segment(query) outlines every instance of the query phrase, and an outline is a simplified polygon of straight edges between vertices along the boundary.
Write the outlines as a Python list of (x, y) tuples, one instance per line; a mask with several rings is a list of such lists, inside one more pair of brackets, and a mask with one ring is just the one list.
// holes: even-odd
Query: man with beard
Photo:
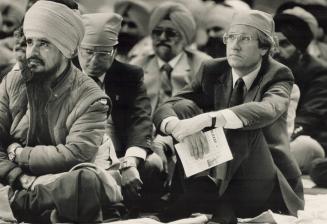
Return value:
[(236, 10), (230, 7), (221, 4), (217, 4), (210, 8), (206, 15), (204, 19), (204, 28), (205, 28), (208, 40), (204, 46), (200, 46), (199, 49), (214, 58), (225, 57), (226, 55), (226, 46), (223, 42), (223, 35), (230, 24), (232, 18)]
[(187, 84), (191, 82), (198, 71), (202, 62), (210, 57), (202, 52), (187, 49), (187, 46), (193, 43), (196, 29), (195, 22), (191, 13), (186, 7), (179, 3), (167, 2), (156, 7), (151, 14), (149, 25), (149, 29), (151, 32), (152, 43), (154, 52), (143, 56), (138, 57), (132, 60), (131, 63), (142, 67), (144, 71), (146, 89), (151, 101), (152, 112), (166, 99), (173, 95)]
[(2, 221), (35, 222), (44, 222), (49, 223), (52, 217), (57, 217), (56, 222), (97, 222), (102, 221), (105, 206), (122, 200), (120, 189), (113, 176), (92, 164), (95, 159), (105, 131), (107, 113), (110, 108), (110, 100), (96, 84), (72, 65), (71, 59), (75, 54), (84, 34), (83, 24), (78, 12), (63, 4), (50, 1), (39, 1), (30, 8), (26, 14), (23, 28), (26, 39), (26, 61), (21, 68), (12, 70), (3, 80), (0, 87), (0, 216)]
[(275, 44), (274, 22), (271, 15), (257, 10), (248, 10), (235, 15), (228, 30), (224, 36), (227, 58), (214, 59), (205, 61), (193, 82), (159, 107), (154, 116), (155, 127), (164, 134), (173, 136), (175, 140), (190, 146), (185, 148), (194, 159), (202, 158), (209, 151), (207, 140), (203, 132), (216, 127), (223, 128), (230, 149), (233, 155), (233, 159), (187, 178), (180, 161), (178, 160), (172, 185), (172, 192), (174, 200), (170, 206), (159, 214), (160, 221), (169, 221), (175, 218), (185, 217), (195, 212), (204, 212), (213, 214), (213, 221), (220, 223), (237, 223), (236, 217), (253, 217), (268, 209), (282, 213), (296, 215), (298, 209), (303, 209), (304, 205), (302, 184), (299, 169), (289, 150), (289, 139), (287, 133), (287, 111), (294, 78), (289, 68), (271, 58), (269, 54), (271, 49)]
[(146, 94), (146, 90), (143, 81), (143, 73), (142, 69), (136, 66), (123, 63), (115, 60), (118, 42), (119, 44), (118, 34), (121, 27), (122, 18), (119, 14), (113, 13), (96, 13), (94, 14), (84, 14), (83, 19), (85, 30), (85, 35), (79, 49), (79, 61), (83, 72), (93, 78), (112, 100), (113, 107), (108, 122), (108, 129), (109, 135), (113, 141), (117, 155), (122, 158), (122, 166), (120, 170), (122, 177), (122, 188), (125, 202), (130, 207), (146, 205), (150, 208), (155, 199), (155, 192), (159, 192), (160, 186), (163, 186), (162, 169), (162, 165), (159, 157), (155, 154), (151, 153), (152, 133), (151, 110), (150, 101)]
[(117, 53), (116, 58), (123, 62), (127, 62), (138, 55), (142, 55), (148, 53), (151, 49), (151, 40), (148, 34), (148, 26), (150, 14), (152, 8), (151, 4), (147, 1), (139, 0), (124, 0), (120, 1), (117, 1), (114, 6), (114, 12), (119, 14), (123, 17), (122, 26), (119, 33), (119, 43), (117, 49)]
[(327, 125), (326, 121), (327, 111), (327, 67), (326, 63), (312, 56), (307, 52), (307, 48), (314, 37), (307, 23), (299, 17), (289, 14), (281, 13), (276, 15), (274, 19), (276, 24), (276, 33), (279, 40), (279, 47), (274, 57), (279, 61), (289, 67), (293, 72), (295, 79), (295, 83), (299, 86), (300, 92), (300, 98), (296, 114), (295, 124), (295, 128), (292, 139), (291, 146), (291, 152), (295, 157), (302, 171), (306, 173), (309, 171), (312, 161), (317, 158), (323, 158), (327, 149)]

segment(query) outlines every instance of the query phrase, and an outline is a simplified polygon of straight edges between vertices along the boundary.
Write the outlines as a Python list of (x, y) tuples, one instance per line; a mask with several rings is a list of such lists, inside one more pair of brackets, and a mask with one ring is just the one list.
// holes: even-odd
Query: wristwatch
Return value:
[(10, 149), (8, 153), (8, 159), (13, 162), (15, 162), (16, 155), (16, 151), (19, 147), (20, 148), (22, 147), (18, 144), (14, 144), (16, 145), (11, 145), (8, 147), (13, 147), (13, 149)]
[(207, 127), (211, 129), (212, 129), (216, 127), (216, 124), (217, 118), (215, 113), (209, 112), (208, 115), (211, 119), (212, 121), (211, 126)]
[(124, 159), (120, 164), (119, 170), (123, 170), (131, 167), (137, 167), (136, 163), (134, 161), (126, 159)]

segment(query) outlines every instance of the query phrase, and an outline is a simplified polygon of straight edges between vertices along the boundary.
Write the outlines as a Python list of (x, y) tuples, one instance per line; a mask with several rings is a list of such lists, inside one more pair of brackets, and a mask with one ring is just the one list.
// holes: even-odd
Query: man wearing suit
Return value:
[(198, 71), (202, 62), (210, 57), (204, 53), (194, 50), (190, 50), (185, 47), (193, 43), (196, 30), (195, 22), (191, 13), (188, 9), (181, 4), (172, 2), (166, 2), (156, 7), (151, 14), (149, 25), (154, 53), (138, 57), (132, 60), (131, 63), (142, 67), (144, 71), (144, 82), (151, 101), (152, 111), (156, 109), (158, 105), (174, 94), (186, 85), (191, 82)]
[(143, 83), (143, 73), (141, 68), (119, 62), (114, 59), (118, 42), (118, 34), (121, 27), (122, 18), (119, 14), (111, 13), (96, 13), (94, 14), (84, 14), (83, 19), (85, 30), (85, 35), (79, 49), (79, 60), (82, 70), (96, 81), (112, 100), (113, 106), (110, 117), (108, 119), (108, 132), (114, 144), (117, 155), (122, 158), (121, 169), (123, 193), (125, 201), (132, 203), (139, 199), (140, 196), (152, 191), (157, 191), (159, 187), (156, 181), (160, 182), (162, 166), (162, 163), (156, 154), (151, 154), (150, 148), (152, 143), (152, 123), (150, 117), (151, 109), (150, 102)]
[[(300, 172), (294, 160), (290, 155), (286, 121), (288, 104), (293, 82), (292, 72), (286, 67), (269, 57), (269, 52), (274, 43), (274, 24), (271, 15), (257, 10), (251, 10), (235, 15), (228, 31), (224, 36), (227, 59), (223, 58), (206, 61), (203, 65), (195, 80), (174, 97), (162, 105), (154, 114), (154, 122), (158, 130), (168, 135), (172, 135), (177, 141), (190, 144), (190, 152), (195, 158), (202, 157), (207, 151), (207, 143), (202, 130), (209, 127), (223, 127), (233, 155), (233, 160), (184, 180), (182, 170), (177, 167), (173, 183), (175, 195), (173, 204), (158, 216), (164, 221), (173, 218), (186, 216), (193, 212), (204, 210), (213, 213), (213, 220), (222, 223), (236, 223), (236, 217), (248, 216), (252, 217), (268, 209), (288, 214), (296, 215), (297, 211), (304, 207), (302, 185), (300, 181)], [(178, 212), (173, 210), (180, 208)]]

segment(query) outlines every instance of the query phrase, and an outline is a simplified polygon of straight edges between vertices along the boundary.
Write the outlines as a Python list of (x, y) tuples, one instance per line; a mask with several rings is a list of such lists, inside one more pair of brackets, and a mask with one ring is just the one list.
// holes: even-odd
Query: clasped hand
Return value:
[(207, 114), (201, 114), (191, 118), (182, 120), (176, 119), (172, 120), (168, 122), (166, 130), (167, 134), (171, 134), (178, 142), (182, 142), (188, 144), (191, 149), (190, 154), (196, 158), (202, 158), (204, 154), (208, 152), (208, 145), (207, 140), (205, 136), (201, 130), (209, 126), (211, 121), (210, 118)]

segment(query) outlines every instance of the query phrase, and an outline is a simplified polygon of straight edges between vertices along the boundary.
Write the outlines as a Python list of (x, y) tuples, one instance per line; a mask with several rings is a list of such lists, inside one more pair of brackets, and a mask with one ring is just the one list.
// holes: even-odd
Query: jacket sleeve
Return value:
[(273, 79), (267, 83), (263, 89), (263, 96), (261, 100), (257, 102), (250, 102), (246, 103), (233, 107), (229, 108), (240, 118), (243, 124), (245, 129), (256, 129), (265, 127), (271, 124), (277, 120), (281, 115), (285, 113), (288, 109), (293, 83), (293, 77), (291, 73), (288, 69), (284, 68), (284, 69), (279, 70)]
[(9, 108), (8, 82), (9, 75), (1, 82), (0, 87), (0, 182), (14, 186), (17, 181), (17, 178), (22, 174), (22, 170), (17, 164), (13, 162), (8, 159), (7, 150), (6, 152), (7, 147), (10, 143), (10, 137), (9, 132), (12, 120)]
[(104, 135), (108, 106), (100, 100), (90, 105), (86, 110), (79, 113), (80, 115), (76, 119), (71, 127), (67, 136), (65, 145), (61, 144), (53, 146), (38, 145), (34, 147), (25, 147), (21, 154), (16, 159), (20, 166), (29, 170), (34, 175), (40, 175), (52, 173), (57, 173), (67, 171), (75, 165), (84, 162), (89, 162), (93, 160)]
[(202, 87), (203, 71), (205, 69), (205, 65), (203, 64), (196, 75), (192, 82), (184, 87), (182, 90), (173, 97), (172, 97), (160, 106), (159, 107), (155, 112), (153, 116), (153, 120), (156, 128), (160, 133), (160, 127), (161, 123), (165, 118), (173, 116), (178, 117), (176, 113), (173, 108), (176, 103), (180, 101), (185, 99), (190, 100), (197, 104), (200, 108), (205, 108), (206, 106), (206, 102), (208, 102), (208, 99), (205, 94)]
[(134, 96), (130, 110), (129, 109), (130, 115), (130, 121), (128, 125), (128, 132), (126, 148), (136, 146), (147, 149), (150, 149), (152, 140), (152, 129), (151, 112), (151, 108), (150, 99), (148, 98), (143, 80), (143, 69), (138, 69), (135, 71), (139, 74), (135, 75), (139, 78), (136, 81), (135, 87), (133, 92)]

